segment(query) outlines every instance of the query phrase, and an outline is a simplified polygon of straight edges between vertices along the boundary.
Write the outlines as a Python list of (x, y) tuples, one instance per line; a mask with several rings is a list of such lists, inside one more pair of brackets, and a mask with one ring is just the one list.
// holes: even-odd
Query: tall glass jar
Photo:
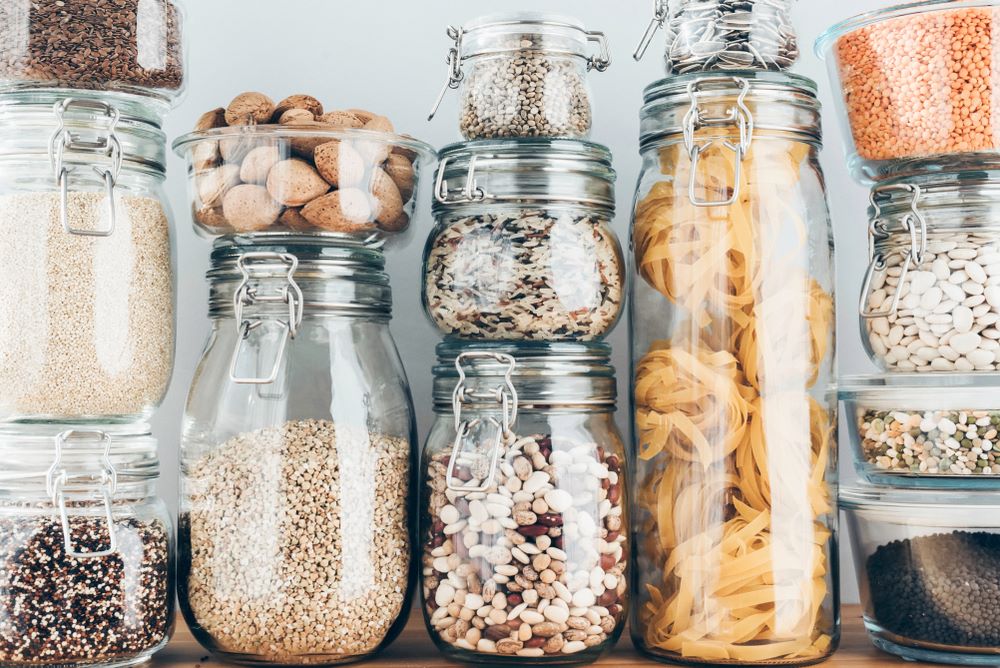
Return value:
[(642, 117), (642, 167), (632, 228), (635, 269), (631, 306), (636, 464), (634, 641), (641, 650), (659, 659), (702, 664), (812, 663), (832, 654), (838, 639), (835, 466), (836, 399), (834, 381), (834, 275), (831, 227), (818, 155), (821, 143), (819, 104), (811, 81), (788, 74), (731, 72), (712, 76), (683, 76), (665, 80), (647, 88)]
[(465, 139), (544, 137), (587, 138), (594, 119), (587, 73), (592, 70), (605, 71), (612, 61), (604, 32), (586, 30), (576, 19), (541, 12), (515, 12), (480, 17), (459, 27), (449, 26), (447, 33), (453, 43), (448, 55), (448, 79), (431, 112), (433, 118), (449, 88), (460, 90), (459, 130)]
[(38, 426), (0, 432), (0, 595), (0, 665), (10, 668), (45, 666), (128, 666), (144, 662), (168, 642), (173, 626), (173, 535), (166, 505), (154, 494), (159, 471), (155, 444), (146, 427), (135, 426), (58, 432), (57, 428)]
[(4, 95), (0, 101), (0, 318), (0, 421), (109, 422), (141, 420), (149, 416), (165, 394), (173, 366), (175, 318), (173, 227), (163, 184), (166, 164), (165, 145), (157, 104), (140, 97), (107, 94), (28, 91)]
[(210, 271), (212, 332), (189, 393), (181, 450), (181, 470), (179, 600), (196, 638), (213, 653), (228, 660), (255, 663), (326, 665), (370, 656), (391, 641), (406, 620), (412, 581), (410, 498), (415, 424), (408, 384), (389, 329), (391, 296), (382, 253), (371, 248), (324, 245), (311, 236), (223, 237), (215, 243)]
[(616, 386), (608, 345), (595, 343), (444, 343), (438, 347), (439, 364), (435, 369), (434, 400), (437, 417), (424, 448), (420, 535), (423, 558), (422, 585), (425, 617), (433, 640), (449, 658), (493, 665), (591, 662), (616, 642), (624, 624), (628, 593), (626, 568), (629, 555), (624, 446), (614, 421)]
[(429, 317), (444, 334), (455, 338), (501, 340), (593, 340), (603, 338), (616, 324), (623, 307), (626, 285), (625, 266), (618, 240), (611, 226), (615, 205), (614, 187), (616, 178), (608, 149), (594, 143), (559, 139), (526, 139), (518, 141), (483, 141), (456, 143), (441, 150), (433, 207), (436, 223), (425, 248), (423, 299)]

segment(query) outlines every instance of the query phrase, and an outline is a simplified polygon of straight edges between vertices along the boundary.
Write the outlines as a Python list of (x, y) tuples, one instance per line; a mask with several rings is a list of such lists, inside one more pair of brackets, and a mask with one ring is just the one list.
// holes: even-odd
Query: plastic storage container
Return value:
[(178, 3), (170, 0), (117, 0), (113, 2), (86, 0), (63, 0), (59, 2), (33, 2), (14, 0), (0, 6), (0, 93), (36, 88), (89, 89), (123, 92), (147, 96), (166, 102), (175, 101), (185, 86), (183, 23), (183, 13)]
[(424, 257), (423, 303), (432, 321), (445, 335), (469, 339), (537, 340), (593, 340), (605, 336), (617, 322), (623, 306), (626, 277), (620, 245), (612, 229), (615, 178), (610, 153), (604, 146), (573, 140), (527, 139), (516, 142), (482, 141), (455, 144), (441, 150), (433, 209), (436, 225), (427, 242)]
[(859, 180), (879, 180), (894, 173), (940, 167), (948, 169), (981, 168), (986, 160), (996, 165), (999, 136), (995, 129), (997, 91), (992, 44), (996, 41), (1000, 4), (995, 0), (934, 0), (879, 9), (847, 20), (832, 27), (816, 42), (816, 53), (826, 60), (834, 88), (843, 91), (839, 109), (845, 128), (850, 130), (847, 162)]
[(21, 91), (0, 97), (0, 233), (4, 240), (0, 252), (0, 421), (108, 422), (145, 419), (161, 401), (172, 373), (175, 335), (173, 229), (163, 184), (165, 175), (165, 139), (154, 104), (141, 97), (109, 94)]
[(790, 16), (793, 0), (654, 0), (654, 14), (633, 57), (638, 61), (643, 57), (658, 30), (663, 29), (666, 35), (664, 58), (667, 74), (686, 74), (701, 71), (732, 70), (786, 70), (795, 63), (799, 55), (798, 40)]
[(830, 221), (818, 157), (822, 135), (814, 84), (798, 76), (772, 73), (675, 76), (648, 87), (641, 126), (643, 164), (632, 225), (635, 272), (630, 303), (636, 448), (634, 521), (636, 582), (631, 629), (636, 646), (654, 658), (692, 664), (803, 664), (817, 662), (834, 651), (839, 638), (835, 476), (834, 274)]
[(996, 620), (997, 596), (997, 573), (1000, 568), (1000, 495), (994, 492), (925, 491), (869, 487), (844, 489), (839, 500), (848, 520), (866, 627), (870, 638), (878, 648), (913, 661), (991, 666), (996, 665), (1000, 654), (1000, 632)]
[(860, 305), (862, 336), (872, 360), (888, 371), (949, 372), (995, 371), (1000, 368), (1000, 231), (995, 218), (1000, 209), (1000, 192), (996, 172), (932, 173), (887, 181), (873, 188), (869, 227), (870, 261), (863, 284)]
[(480, 139), (523, 137), (556, 137), (585, 138), (590, 135), (593, 113), (587, 74), (590, 70), (605, 71), (612, 61), (604, 32), (586, 30), (577, 20), (541, 12), (516, 12), (480, 17), (460, 27), (449, 27), (447, 33), (453, 43), (448, 55), (448, 79), (431, 112), (433, 118), (449, 88), (460, 90), (459, 130), (465, 139)]
[(389, 643), (406, 622), (414, 570), (411, 558), (411, 477), (414, 473), (414, 418), (407, 381), (389, 329), (391, 296), (382, 253), (369, 248), (325, 245), (308, 236), (281, 240), (226, 238), (217, 241), (212, 255), (210, 311), (213, 330), (189, 392), (181, 450), (179, 601), (195, 637), (219, 658), (260, 664), (325, 665), (368, 657)]
[(369, 130), (320, 130), (290, 127), (249, 125), (193, 132), (175, 140), (174, 151), (187, 161), (191, 209), (196, 231), (207, 237), (241, 233), (288, 232), (348, 240), (363, 240), (375, 246), (407, 231), (418, 208), (420, 173), (432, 163), (433, 148), (409, 137)]
[(40, 427), (0, 432), (0, 624), (0, 665), (12, 668), (35, 666), (128, 666), (144, 662), (167, 643), (173, 627), (173, 538), (168, 511), (153, 489), (159, 474), (156, 445), (145, 427), (132, 426), (127, 429), (64, 431)]
[(614, 644), (624, 625), (628, 593), (626, 566), (629, 555), (624, 446), (614, 421), (616, 385), (608, 347), (603, 344), (489, 343), (475, 344), (448, 342), (439, 345), (434, 387), (436, 419), (424, 449), (420, 539), (423, 545), (422, 587), (426, 619), (433, 640), (450, 659), (480, 663), (537, 665), (590, 662)]

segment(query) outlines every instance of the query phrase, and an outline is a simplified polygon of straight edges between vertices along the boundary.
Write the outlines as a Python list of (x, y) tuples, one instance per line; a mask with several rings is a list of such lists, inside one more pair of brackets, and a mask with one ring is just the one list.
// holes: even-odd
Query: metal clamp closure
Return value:
[[(910, 271), (922, 265), (927, 251), (927, 235), (926, 220), (919, 209), (921, 190), (919, 186), (914, 184), (895, 184), (874, 187), (870, 196), (870, 204), (873, 211), (873, 216), (868, 228), (869, 244), (869, 264), (864, 278), (859, 307), (860, 316), (865, 319), (891, 317), (898, 312), (902, 288)], [(880, 195), (892, 192), (903, 192), (911, 195), (908, 205), (908, 210), (899, 221), (902, 229), (910, 235), (910, 247), (903, 260), (897, 284), (890, 298), (888, 294), (883, 304), (888, 303), (890, 307), (875, 311), (869, 307), (869, 301), (875, 276), (888, 270), (888, 257), (876, 250), (877, 243), (890, 237), (889, 221), (884, 219), (882, 209), (878, 200)]]
[[(46, 475), (46, 491), (53, 504), (59, 511), (65, 552), (67, 556), (78, 559), (97, 558), (109, 556), (117, 552), (117, 537), (113, 517), (113, 498), (117, 488), (117, 472), (110, 459), (112, 440), (107, 433), (100, 431), (87, 431), (69, 430), (61, 433), (55, 438), (55, 457)], [(108, 532), (108, 545), (106, 549), (92, 552), (82, 552), (76, 548), (72, 534), (64, 491), (70, 480), (71, 472), (64, 467), (62, 461), (64, 448), (69, 440), (82, 435), (96, 436), (102, 447), (101, 463), (102, 467), (99, 483), (99, 489), (103, 502), (105, 519)]]
[(587, 41), (598, 44), (599, 51), (596, 55), (592, 55), (587, 58), (587, 71), (595, 70), (599, 72), (603, 72), (607, 70), (611, 63), (611, 54), (609, 44), (606, 35), (601, 31), (585, 31)]
[[(458, 492), (485, 492), (494, 486), (503, 444), (514, 439), (512, 427), (518, 416), (518, 397), (512, 379), (516, 364), (515, 358), (507, 354), (483, 352), (465, 352), (457, 357), (455, 363), (459, 376), (452, 398), (456, 435), (448, 465), (446, 481), (448, 489)], [(468, 484), (456, 476), (456, 468), (460, 458), (471, 459), (463, 456), (463, 443), (477, 430), (484, 425), (491, 428), (495, 434), (489, 439), (490, 446), (486, 457), (489, 462), (488, 474), (477, 484)], [(502, 383), (491, 390), (469, 390), (466, 386), (467, 377), (462, 363), (474, 360), (491, 360), (508, 365)], [(463, 419), (461, 407), (470, 400), (491, 401), (499, 405), (501, 410), (501, 419), (491, 416), (484, 418)]]
[(496, 157), (489, 155), (476, 155), (470, 157), (463, 193), (461, 197), (449, 198), (448, 186), (444, 177), (447, 165), (455, 156), (446, 157), (440, 162), (435, 185), (435, 198), (438, 203), (446, 205), (480, 202), (493, 197), (479, 186), (476, 177), (477, 162), (481, 159), (490, 159)]
[[(54, 177), (60, 189), (60, 215), (63, 228), (66, 233), (80, 236), (110, 237), (116, 229), (116, 218), (115, 187), (120, 175), (124, 159), (122, 146), (116, 130), (120, 117), (120, 111), (110, 104), (95, 100), (67, 98), (54, 105), (53, 109), (59, 125), (49, 142), (49, 155)], [(94, 171), (104, 179), (109, 209), (108, 227), (101, 229), (80, 229), (71, 227), (68, 214), (69, 178), (75, 168), (66, 165), (65, 156), (66, 150), (89, 152), (108, 158), (109, 164), (105, 166), (93, 165)], [(66, 114), (73, 109), (78, 109), (98, 112), (109, 120), (105, 134), (92, 141), (85, 141), (66, 127)]]
[(637, 47), (633, 53), (633, 59), (638, 62), (643, 58), (651, 43), (653, 38), (658, 30), (662, 29), (668, 17), (668, 4), (667, 0), (653, 0), (654, 14), (649, 23)]
[(453, 42), (453, 46), (449, 49), (446, 61), (448, 65), (448, 76), (446, 81), (435, 101), (427, 120), (432, 120), (439, 109), (448, 90), (456, 90), (464, 78), (464, 73), (462, 69), (462, 44), (464, 32), (462, 27), (448, 26), (447, 35)]
[[(750, 91), (750, 84), (747, 79), (740, 77), (711, 77), (688, 83), (687, 91), (692, 103), (682, 122), (684, 142), (690, 159), (690, 174), (688, 192), (689, 199), (694, 206), (702, 208), (720, 206), (729, 207), (739, 199), (742, 175), (742, 161), (750, 149), (753, 140), (754, 128), (754, 116), (746, 104), (746, 98)], [(697, 180), (699, 160), (703, 152), (720, 141), (723, 146), (735, 154), (734, 179), (731, 196), (724, 200), (701, 200), (697, 195)], [(698, 97), (701, 92), (701, 87), (707, 83), (732, 82), (741, 89), (734, 106), (728, 109), (726, 115), (721, 117), (706, 117), (699, 105)], [(723, 127), (735, 125), (738, 130), (739, 140), (737, 144), (728, 140), (710, 139), (701, 143), (695, 142), (695, 134), (698, 129), (705, 127)]]
[[(236, 263), (244, 277), (234, 296), (234, 306), (235, 318), (239, 328), (239, 339), (233, 354), (230, 367), (230, 379), (236, 384), (266, 385), (274, 383), (277, 379), (289, 341), (295, 338), (302, 322), (304, 310), (304, 298), (301, 289), (293, 278), (298, 266), (298, 258), (292, 254), (272, 252), (250, 252), (241, 256)], [(263, 303), (283, 303), (288, 305), (288, 320), (275, 320), (281, 329), (275, 362), (266, 376), (240, 376), (238, 370), (240, 360), (251, 334), (271, 319), (245, 317), (245, 307)], [(288, 266), (286, 284), (272, 294), (261, 294), (259, 286), (252, 285), (252, 263), (280, 262)]]

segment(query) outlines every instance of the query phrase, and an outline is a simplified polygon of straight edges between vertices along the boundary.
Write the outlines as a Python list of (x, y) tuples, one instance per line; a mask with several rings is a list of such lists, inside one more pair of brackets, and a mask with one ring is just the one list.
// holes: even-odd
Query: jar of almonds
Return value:
[(627, 598), (628, 527), (624, 447), (614, 421), (616, 384), (607, 344), (496, 343), (440, 343), (434, 385), (436, 420), (426, 444), (423, 459), (423, 497), (419, 538), (422, 544), (422, 589), (425, 617), (432, 639), (450, 659), (496, 664), (582, 663), (592, 661), (614, 644), (622, 629)]

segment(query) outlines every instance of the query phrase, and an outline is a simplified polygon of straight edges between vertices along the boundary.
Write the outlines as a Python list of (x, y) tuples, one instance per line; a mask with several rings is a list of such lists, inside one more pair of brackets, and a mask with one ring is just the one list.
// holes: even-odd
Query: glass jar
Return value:
[(800, 76), (772, 73), (677, 76), (649, 86), (642, 114), (642, 169), (632, 226), (635, 272), (631, 301), (636, 466), (634, 521), (636, 569), (632, 632), (636, 646), (654, 658), (685, 663), (811, 664), (833, 653), (839, 638), (835, 482), (836, 407), (834, 351), (834, 267), (830, 219), (818, 157), (822, 138), (814, 84)]
[(997, 594), (996, 575), (1000, 566), (1000, 496), (995, 491), (915, 490), (861, 486), (841, 491), (840, 501), (848, 524), (862, 604), (864, 623), (869, 637), (878, 648), (911, 661), (965, 665), (995, 666), (1000, 652), (1000, 634), (995, 615)]
[(986, 372), (1000, 370), (1000, 230), (995, 218), (1000, 211), (1000, 189), (996, 182), (997, 172), (958, 172), (888, 180), (872, 188), (869, 230), (870, 261), (863, 283), (860, 307), (863, 340), (870, 356), (881, 368), (894, 372)]
[(96, 2), (92, 0), (66, 0), (40, 3), (29, 0), (8, 0), (0, 4), (0, 93), (36, 88), (88, 89), (138, 94), (169, 102), (180, 96), (185, 84), (184, 60), (183, 13), (178, 2), (171, 0), (117, 0), (113, 2)]
[[(460, 89), (459, 129), (465, 139), (536, 137), (586, 138), (590, 135), (593, 112), (587, 75), (590, 70), (605, 71), (612, 61), (604, 32), (586, 30), (576, 19), (540, 12), (515, 12), (480, 17), (460, 27), (449, 26), (447, 33), (453, 43), (448, 55), (448, 79), (431, 112), (432, 119), (449, 89)], [(590, 53), (591, 43), (598, 45), (598, 54)]]
[(790, 16), (793, 0), (654, 0), (654, 14), (633, 56), (637, 61), (643, 57), (658, 30), (663, 29), (666, 35), (664, 58), (667, 74), (687, 74), (702, 71), (735, 70), (786, 70), (796, 62), (799, 56), (798, 39)]
[(165, 140), (155, 109), (147, 99), (125, 95), (23, 91), (0, 97), (0, 236), (0, 376), (0, 421), (108, 422), (142, 420), (149, 416), (165, 394), (173, 368), (175, 321), (173, 230), (163, 183), (165, 175)]
[(469, 339), (524, 340), (592, 340), (604, 337), (619, 320), (626, 284), (624, 261), (617, 238), (611, 227), (615, 206), (614, 191), (615, 177), (609, 150), (602, 146), (574, 140), (528, 139), (516, 142), (484, 141), (454, 144), (441, 150), (433, 208), (436, 224), (424, 250), (424, 306), (434, 324), (447, 336)]
[(144, 662), (167, 643), (173, 627), (173, 536), (168, 511), (153, 489), (159, 474), (155, 442), (145, 426), (65, 431), (39, 426), (0, 433), (0, 591), (0, 665), (10, 668), (42, 666), (127, 666)]
[(195, 637), (218, 657), (252, 664), (326, 665), (370, 656), (390, 642), (406, 622), (412, 582), (410, 497), (415, 424), (407, 381), (389, 329), (391, 295), (382, 253), (371, 248), (325, 245), (308, 236), (266, 239), (227, 237), (215, 242), (210, 273), (212, 332), (189, 393), (181, 450), (181, 469), (179, 601)]
[(623, 627), (628, 596), (626, 569), (629, 552), (624, 447), (615, 422), (616, 383), (608, 345), (568, 343), (444, 343), (438, 346), (439, 363), (434, 372), (435, 421), (424, 449), (420, 536), (423, 549), (422, 588), (426, 623), (436, 644), (449, 658), (493, 665), (520, 663), (528, 665), (592, 661), (615, 643)]

